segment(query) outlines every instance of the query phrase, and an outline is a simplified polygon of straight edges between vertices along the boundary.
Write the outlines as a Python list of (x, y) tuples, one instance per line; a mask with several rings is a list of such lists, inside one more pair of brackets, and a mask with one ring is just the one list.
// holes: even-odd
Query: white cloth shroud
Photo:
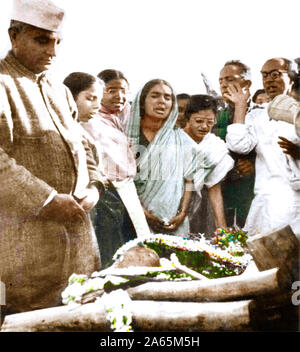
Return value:
[(127, 179), (118, 182), (114, 181), (112, 182), (124, 204), (127, 210), (136, 231), (137, 237), (142, 236), (146, 236), (151, 234), (145, 215), (138, 196), (133, 180)]

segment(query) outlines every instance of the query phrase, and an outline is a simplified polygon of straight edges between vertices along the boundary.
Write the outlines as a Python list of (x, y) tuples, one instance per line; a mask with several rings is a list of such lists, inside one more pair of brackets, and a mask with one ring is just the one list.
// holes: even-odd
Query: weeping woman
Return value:
[(164, 80), (156, 79), (148, 82), (138, 94), (132, 105), (131, 114), (127, 127), (127, 132), (130, 143), (137, 156), (137, 166), (138, 170), (135, 183), (147, 220), (152, 232), (159, 233), (171, 233), (183, 236), (189, 235), (189, 224), (187, 213), (192, 190), (200, 192), (205, 181), (218, 164), (221, 180), (233, 166), (233, 162), (229, 155), (226, 147), (214, 151), (197, 144), (182, 130), (175, 126), (178, 113), (174, 93), (170, 84)]

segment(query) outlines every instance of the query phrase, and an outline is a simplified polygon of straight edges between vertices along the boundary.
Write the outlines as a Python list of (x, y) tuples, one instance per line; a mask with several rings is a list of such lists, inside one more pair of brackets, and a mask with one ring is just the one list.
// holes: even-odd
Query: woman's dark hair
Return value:
[(87, 73), (81, 72), (73, 72), (66, 77), (63, 82), (70, 90), (74, 98), (75, 99), (76, 99), (79, 93), (90, 88), (97, 80), (97, 78)]
[(202, 95), (198, 94), (200, 95), (192, 95), (189, 100), (189, 102), (186, 109), (185, 116), (188, 121), (189, 119), (192, 114), (202, 110), (207, 110), (209, 109), (213, 111), (216, 116), (217, 112), (217, 106), (218, 108), (217, 102), (215, 98), (209, 95)]
[(113, 80), (117, 80), (122, 79), (126, 81), (129, 86), (129, 82), (128, 81), (122, 72), (117, 70), (111, 69), (107, 69), (102, 71), (96, 76), (100, 79), (106, 84)]
[(255, 103), (258, 96), (258, 95), (263, 94), (265, 94), (265, 90), (263, 89), (258, 89), (255, 93), (252, 98), (252, 101)]
[(147, 82), (143, 88), (141, 92), (140, 99), (140, 114), (141, 118), (145, 116), (145, 101), (147, 96), (150, 91), (154, 86), (159, 84), (163, 84), (167, 86), (171, 89), (172, 93), (172, 109), (175, 101), (175, 96), (173, 90), (173, 89), (170, 84), (166, 81), (161, 79), (154, 79), (152, 80)]

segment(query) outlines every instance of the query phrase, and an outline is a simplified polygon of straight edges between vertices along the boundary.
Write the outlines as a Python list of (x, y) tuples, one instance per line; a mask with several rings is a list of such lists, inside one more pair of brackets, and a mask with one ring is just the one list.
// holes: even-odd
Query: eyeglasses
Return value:
[(265, 79), (269, 76), (274, 80), (282, 76), (283, 73), (287, 73), (287, 71), (277, 70), (273, 70), (269, 72), (261, 72), (263, 79)]

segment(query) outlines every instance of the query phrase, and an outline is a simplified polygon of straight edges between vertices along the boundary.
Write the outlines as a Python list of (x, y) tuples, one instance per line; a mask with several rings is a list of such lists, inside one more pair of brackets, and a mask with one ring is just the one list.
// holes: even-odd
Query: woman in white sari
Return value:
[[(224, 210), (223, 198), (221, 190), (221, 182), (228, 172), (233, 166), (233, 159), (228, 157), (224, 157), (205, 180), (205, 186), (202, 191), (200, 196), (194, 191), (189, 210), (189, 215), (190, 225), (192, 233), (205, 233), (209, 235), (213, 234), (217, 227), (227, 228), (227, 225)], [(213, 150), (217, 153), (224, 155), (227, 151), (226, 143), (222, 139), (211, 132), (216, 123), (217, 105), (217, 100), (211, 96), (198, 94), (191, 96), (185, 113), (186, 123), (184, 130), (195, 142), (204, 148)]]
[(131, 117), (127, 127), (127, 133), (132, 146), (138, 154), (137, 164), (138, 168), (135, 184), (149, 224), (152, 231), (159, 233), (173, 233), (178, 235), (185, 236), (189, 234), (189, 224), (187, 213), (192, 190), (201, 191), (205, 179), (224, 157), (229, 157), (228, 152), (218, 153), (213, 150), (206, 149), (195, 143), (183, 130), (176, 127), (177, 107), (173, 90), (169, 83), (163, 80), (157, 79), (148, 82), (137, 96), (132, 105)]

